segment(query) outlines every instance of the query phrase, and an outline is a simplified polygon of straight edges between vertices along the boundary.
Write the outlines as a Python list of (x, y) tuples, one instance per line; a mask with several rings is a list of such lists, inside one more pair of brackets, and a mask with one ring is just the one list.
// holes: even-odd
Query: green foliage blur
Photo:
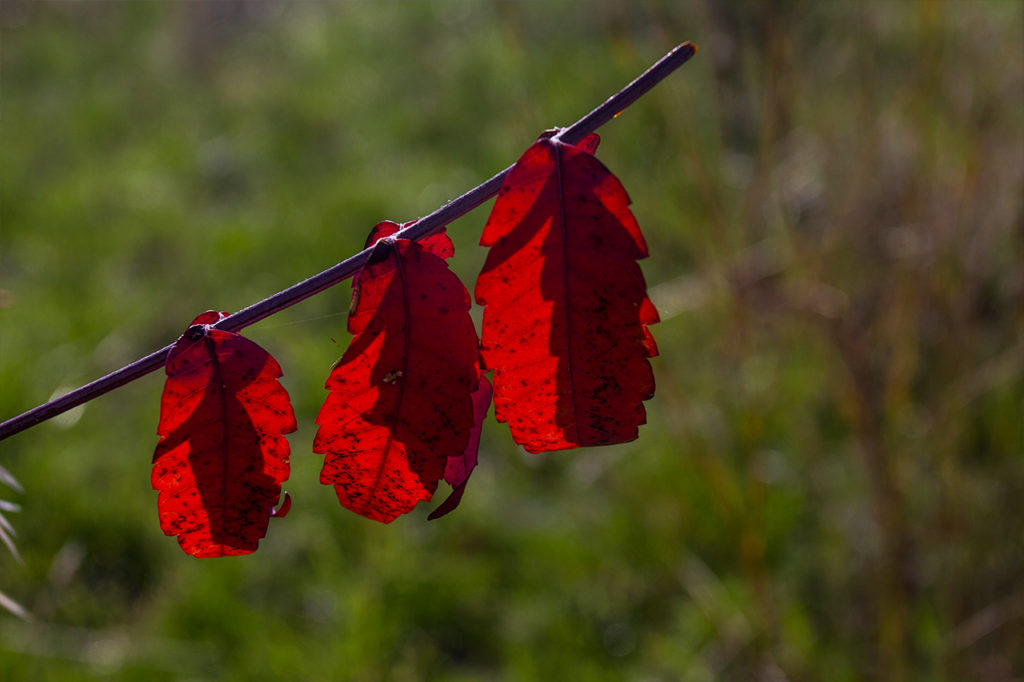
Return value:
[[(433, 502), (386, 527), (346, 512), (317, 480), (321, 460), (310, 452), (325, 376), (346, 345), (347, 283), (253, 326), (245, 333), (279, 358), (301, 427), (292, 437), (292, 513), (276, 521), (254, 556), (217, 560), (187, 558), (159, 529), (149, 475), (163, 377), (153, 374), (0, 444), (0, 461), (26, 489), (0, 493), (23, 507), (11, 515), (23, 564), (0, 548), (0, 589), (32, 613), (31, 623), (0, 612), (0, 680), (693, 680), (1007, 680), (1024, 678), (1024, 11), (1017, 0), (694, 2), (349, 1), (58, 2), (3, 0), (0, 11), (0, 419), (8, 418), (168, 344), (204, 309), (235, 311), (356, 253), (374, 222), (421, 217), (510, 164), (543, 129), (575, 121), (684, 39), (701, 46), (694, 60), (602, 129), (600, 157), (626, 185), (653, 256), (642, 264), (664, 321), (655, 327), (657, 393), (636, 443), (532, 457), (516, 448), (503, 424), (486, 424), (479, 465), (460, 510), (437, 522), (425, 521)], [(470, 287), (485, 255), (476, 245), (489, 205), (452, 224), (453, 267)]]

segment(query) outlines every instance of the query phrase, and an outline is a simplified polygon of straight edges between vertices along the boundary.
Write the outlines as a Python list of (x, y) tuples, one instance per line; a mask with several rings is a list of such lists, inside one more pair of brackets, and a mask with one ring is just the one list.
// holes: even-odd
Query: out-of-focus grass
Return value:
[[(204, 309), (236, 310), (348, 256), (378, 219), (421, 216), (509, 164), (542, 129), (575, 120), (684, 38), (701, 45), (698, 57), (604, 129), (601, 157), (627, 186), (654, 255), (643, 266), (665, 319), (658, 327), (657, 394), (639, 441), (622, 446), (537, 456), (519, 453), (500, 424), (485, 427), (480, 466), (459, 512), (429, 524), (424, 509), (385, 527), (346, 513), (317, 481), (319, 462), (309, 452), (325, 374), (346, 344), (347, 285), (324, 293), (247, 331), (282, 363), (301, 426), (293, 442), (292, 509), (250, 558), (191, 560), (160, 533), (148, 480), (161, 381), (155, 374), (0, 444), (0, 458), (25, 486), (16, 523), (24, 566), (0, 555), (0, 587), (34, 613), (34, 623), (0, 618), (0, 676), (5, 679), (700, 680), (1003, 680), (1024, 674), (1024, 218), (1024, 12), (1020, 3), (345, 2), (46, 3), (10, 1), (0, 6), (0, 412), (4, 419), (160, 347)], [(484, 257), (475, 244), (486, 210), (452, 224), (456, 271), (470, 284)]]

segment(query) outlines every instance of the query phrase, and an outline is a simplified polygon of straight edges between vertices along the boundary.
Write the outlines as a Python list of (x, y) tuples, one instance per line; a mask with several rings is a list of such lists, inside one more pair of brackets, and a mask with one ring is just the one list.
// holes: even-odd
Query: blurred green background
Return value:
[[(0, 459), (26, 490), (0, 492), (23, 509), (12, 516), (24, 564), (0, 549), (0, 588), (32, 613), (31, 623), (0, 612), (0, 679), (8, 680), (1021, 680), (1024, 676), (1024, 5), (1018, 1), (876, 2), (409, 2), (53, 2), (2, 0), (0, 15), (0, 419), (8, 418), (173, 341), (197, 312), (241, 308), (355, 253), (375, 221), (421, 217), (511, 163), (544, 128), (574, 122), (683, 39), (701, 46), (694, 60), (604, 128), (600, 156), (628, 188), (653, 256), (642, 265), (664, 320), (652, 329), (663, 353), (653, 361), (659, 388), (638, 441), (621, 446), (530, 456), (515, 448), (504, 425), (486, 424), (479, 466), (459, 511), (428, 524), (429, 504), (386, 527), (354, 516), (317, 480), (321, 459), (309, 452), (326, 374), (346, 345), (347, 283), (254, 326), (246, 334), (279, 358), (301, 427), (291, 439), (293, 508), (249, 558), (193, 560), (160, 532), (149, 473), (163, 377), (151, 375), (0, 444)], [(488, 206), (452, 224), (455, 269), (471, 287), (484, 255), (476, 243)]]

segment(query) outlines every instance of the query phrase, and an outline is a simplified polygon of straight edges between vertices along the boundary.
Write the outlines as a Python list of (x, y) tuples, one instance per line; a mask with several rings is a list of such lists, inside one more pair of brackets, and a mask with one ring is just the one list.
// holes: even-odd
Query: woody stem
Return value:
[[(23, 413), (0, 424), (0, 441), (137, 379), (163, 366), (173, 343), (109, 374)], [(559, 132), (555, 137), (567, 143), (577, 143), (613, 118), (696, 54), (697, 46), (685, 41), (673, 49), (633, 81), (577, 122)], [(311, 277), (222, 319), (213, 326), (230, 331), (237, 331), (302, 301), (350, 277), (360, 269), (368, 258), (372, 248), (368, 248)], [(418, 239), (448, 224), (477, 207), (496, 194), (510, 170), (510, 166), (478, 186), (396, 233), (393, 237), (413, 240)]]

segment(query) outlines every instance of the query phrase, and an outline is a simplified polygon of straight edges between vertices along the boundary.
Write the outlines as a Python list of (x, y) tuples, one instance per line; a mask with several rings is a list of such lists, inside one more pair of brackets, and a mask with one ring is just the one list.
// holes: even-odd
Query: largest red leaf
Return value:
[(648, 358), (657, 352), (646, 325), (658, 320), (636, 260), (648, 256), (647, 247), (628, 205), (629, 198), (619, 181), (592, 154), (598, 139), (593, 135), (577, 147), (544, 137), (523, 154), (504, 182), (482, 236), (480, 244), (491, 247), (475, 288), (476, 301), (485, 306), (482, 334), (482, 353), (486, 366), (494, 369), (494, 398), (496, 418), (509, 423), (514, 439), (531, 452), (623, 442), (636, 438), (639, 424), (646, 422), (643, 401), (653, 396), (654, 382)]
[(289, 445), (283, 434), (296, 430), (295, 418), (287, 394), (276, 378), (282, 375), (278, 363), (263, 349), (238, 334), (210, 328), (222, 315), (211, 310), (198, 316), (170, 351), (166, 365), (167, 379), (163, 393), (158, 433), (161, 437), (154, 455), (152, 486), (159, 491), (158, 505), (161, 527), (167, 535), (176, 535), (184, 552), (201, 558), (243, 554), (253, 552), (266, 532), (272, 509), (279, 500), (282, 482), (289, 476)]
[(398, 227), (387, 221), (376, 227), (369, 241), (383, 237), (353, 283), (353, 301), (348, 325), (354, 339), (327, 379), (328, 396), (316, 420), (320, 426), (312, 450), (326, 455), (320, 481), (334, 486), (341, 504), (356, 513), (386, 523), (411, 510), (419, 501), (430, 499), (445, 471), (447, 459), (464, 453), (473, 423), (472, 393), (478, 382), (478, 339), (469, 314), (469, 293), (443, 260), (453, 251), (447, 235), (435, 235), (420, 243), (389, 237)]

